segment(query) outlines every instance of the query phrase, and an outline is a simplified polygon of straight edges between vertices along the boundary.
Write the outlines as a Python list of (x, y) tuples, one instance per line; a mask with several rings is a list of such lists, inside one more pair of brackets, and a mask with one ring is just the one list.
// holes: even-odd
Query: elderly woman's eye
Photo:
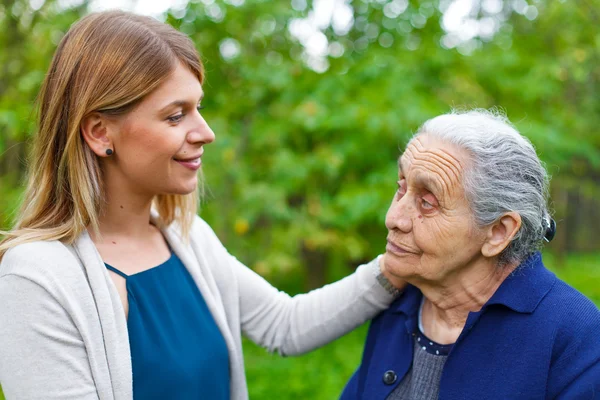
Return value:
[(397, 182), (398, 188), (396, 193), (398, 197), (399, 198), (403, 196), (406, 192), (406, 190), (403, 186), (404, 180), (402, 180)]
[(426, 211), (432, 210), (436, 207), (435, 206), (423, 198), (420, 199), (421, 207), (422, 209)]

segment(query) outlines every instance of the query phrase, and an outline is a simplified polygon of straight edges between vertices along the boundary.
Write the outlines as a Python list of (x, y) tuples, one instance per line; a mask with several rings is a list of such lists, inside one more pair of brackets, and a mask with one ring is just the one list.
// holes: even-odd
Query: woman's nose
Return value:
[(405, 194), (402, 198), (398, 199), (394, 198), (387, 212), (385, 223), (388, 230), (399, 230), (403, 232), (410, 232), (412, 229), (412, 219), (411, 214), (415, 211), (409, 195)]
[(205, 119), (198, 113), (195, 120), (195, 125), (192, 130), (188, 133), (187, 138), (188, 142), (192, 144), (199, 143), (209, 144), (215, 140), (215, 134), (207, 123)]

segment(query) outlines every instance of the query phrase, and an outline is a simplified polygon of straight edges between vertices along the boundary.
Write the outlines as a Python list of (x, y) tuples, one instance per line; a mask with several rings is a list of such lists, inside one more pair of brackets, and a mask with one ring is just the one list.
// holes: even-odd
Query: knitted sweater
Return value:
[[(539, 253), (535, 253), (521, 264), (512, 274), (508, 276), (480, 311), (469, 313), (464, 328), (452, 348), (443, 367), (439, 387), (439, 400), (484, 399), (488, 400), (529, 399), (600, 399), (600, 310), (588, 299), (546, 269)], [(345, 388), (340, 400), (385, 399), (393, 392), (410, 370), (413, 360), (413, 334), (418, 328), (418, 311), (424, 294), (416, 287), (409, 285), (394, 303), (372, 321), (367, 338), (362, 363)], [(385, 381), (382, 377), (386, 371), (393, 372), (397, 379)]]

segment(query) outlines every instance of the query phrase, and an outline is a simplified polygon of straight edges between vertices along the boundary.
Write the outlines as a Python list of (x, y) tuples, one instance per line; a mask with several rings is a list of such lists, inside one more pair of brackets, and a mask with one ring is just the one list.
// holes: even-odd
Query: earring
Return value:
[(545, 226), (546, 230), (544, 238), (545, 241), (548, 242), (552, 241), (556, 234), (556, 224), (554, 219), (549, 217), (549, 221), (545, 221)]
[(106, 149), (106, 154), (107, 156), (111, 156), (113, 154), (113, 150), (109, 148), (110, 149)]

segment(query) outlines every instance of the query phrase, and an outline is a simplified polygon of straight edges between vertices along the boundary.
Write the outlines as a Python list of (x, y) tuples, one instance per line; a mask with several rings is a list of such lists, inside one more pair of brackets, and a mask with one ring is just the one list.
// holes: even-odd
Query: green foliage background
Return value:
[[(502, 0), (500, 12), (491, 15), (483, 6), (473, 18), (491, 18), (501, 25), (493, 38), (477, 37), (451, 50), (441, 45), (447, 32), (442, 27), (443, 11), (452, 1), (407, 1), (405, 10), (394, 18), (385, 9), (392, 1), (403, 4), (401, 0), (353, 0), (354, 23), (342, 36), (330, 27), (323, 30), (332, 48), (344, 48), (343, 53), (324, 57), (328, 69), (317, 73), (303, 62), (305, 48), (288, 31), (294, 20), (310, 15), (311, 1), (208, 0), (191, 3), (166, 15), (166, 21), (193, 37), (207, 68), (204, 115), (218, 137), (204, 155), (204, 173), (208, 193), (201, 212), (231, 252), (280, 288), (297, 293), (348, 274), (356, 265), (382, 252), (385, 241), (384, 214), (395, 188), (396, 160), (409, 136), (427, 119), (456, 107), (500, 107), (523, 133), (532, 140), (553, 177), (552, 198), (560, 231), (550, 247), (551, 264), (575, 285), (598, 302), (600, 202), (600, 103), (598, 99), (600, 76), (599, 0), (566, 1), (554, 0)], [(0, 0), (0, 228), (9, 228), (21, 195), (29, 140), (35, 133), (35, 97), (57, 43), (73, 21), (88, 12), (88, 3), (66, 9), (56, 1)], [(359, 360), (363, 331), (359, 331), (299, 361), (264, 358), (251, 347), (248, 351), (248, 374), (252, 398), (267, 398), (278, 391), (270, 383), (282, 385), (291, 398), (334, 398)], [(224, 57), (221, 49), (232, 43), (240, 49), (236, 57)], [(523, 7), (535, 7), (536, 13), (523, 13)]]

